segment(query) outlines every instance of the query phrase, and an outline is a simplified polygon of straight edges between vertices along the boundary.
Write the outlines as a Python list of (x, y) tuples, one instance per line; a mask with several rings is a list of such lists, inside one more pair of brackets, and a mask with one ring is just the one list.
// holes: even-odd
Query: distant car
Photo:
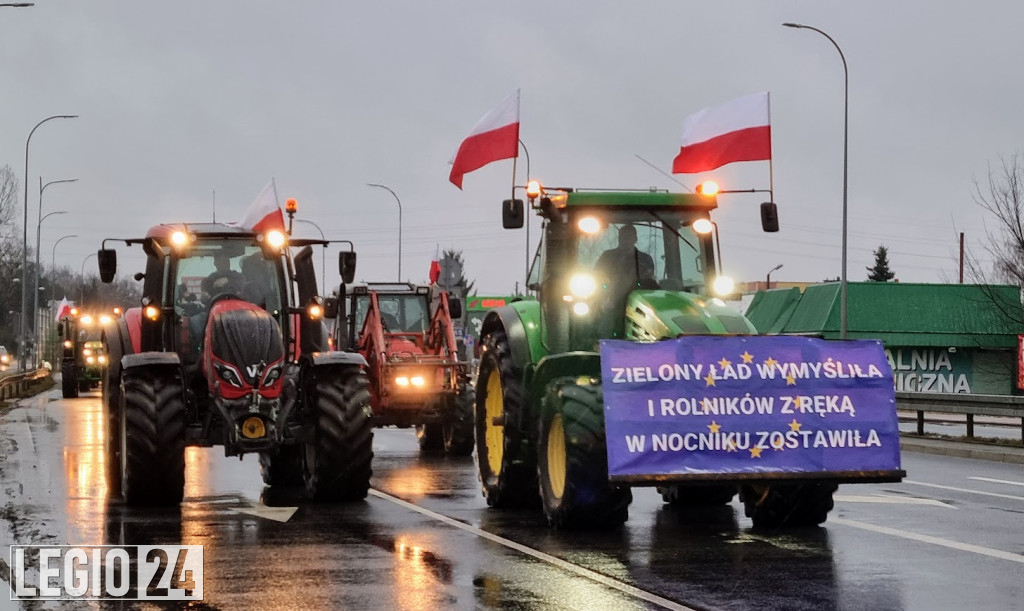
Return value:
[(6, 366), (10, 364), (11, 358), (5, 346), (0, 345), (0, 366)]

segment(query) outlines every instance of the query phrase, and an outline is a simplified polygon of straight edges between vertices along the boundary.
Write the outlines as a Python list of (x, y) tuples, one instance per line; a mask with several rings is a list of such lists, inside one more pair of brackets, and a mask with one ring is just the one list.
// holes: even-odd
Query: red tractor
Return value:
[[(328, 241), (290, 239), (284, 231), (255, 232), (222, 223), (155, 225), (144, 238), (122, 240), (129, 245), (141, 245), (147, 256), (145, 272), (135, 276), (144, 283), (141, 305), (127, 310), (105, 337), (110, 360), (103, 386), (106, 429), (105, 448), (109, 491), (132, 505), (175, 505), (183, 499), (186, 446), (223, 446), (227, 456), (259, 453), (263, 480), (270, 485), (304, 484), (313, 499), (350, 500), (366, 498), (371, 471), (372, 432), (369, 389), (361, 355), (327, 350), (323, 321), (323, 302), (317, 292), (312, 245), (326, 246)], [(98, 255), (101, 280), (111, 282), (116, 272), (116, 252), (104, 244)], [(355, 252), (341, 252), (338, 263), (342, 277), (351, 281), (355, 265)]]
[(449, 300), (447, 293), (430, 287), (403, 283), (374, 283), (350, 287), (346, 299), (343, 284), (341, 302), (346, 305), (347, 315), (342, 317), (337, 330), (339, 347), (357, 350), (366, 359), (373, 407), (374, 426), (415, 426), (422, 451), (462, 456), (470, 455), (474, 447), (474, 392), (469, 380), (468, 362), (460, 361), (452, 319), (461, 316), (461, 304), (456, 300)]

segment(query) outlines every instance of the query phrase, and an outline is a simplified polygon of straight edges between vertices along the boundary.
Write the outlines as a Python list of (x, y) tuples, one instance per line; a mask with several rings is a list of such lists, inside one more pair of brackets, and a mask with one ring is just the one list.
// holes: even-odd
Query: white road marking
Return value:
[(890, 528), (842, 518), (830, 518), (827, 523), (846, 526), (915, 541), (931, 544), (961, 551), (965, 551), (995, 558), (1024, 564), (1024, 555), (949, 540), (927, 535), (912, 533), (902, 530)]
[(288, 522), (299, 507), (269, 507), (261, 503), (259, 503), (251, 507), (243, 507), (231, 508), (231, 510), (240, 513), (281, 522)]
[(983, 477), (978, 477), (972, 476), (967, 478), (969, 479), (988, 482), (1004, 484), (1009, 485), (1024, 486), (1024, 482), (1020, 482)]
[(955, 491), (975, 494), (1020, 501), (1024, 501), (1024, 497), (982, 491), (935, 484), (904, 479), (902, 483)]
[(696, 611), (693, 609), (602, 574), (570, 563), (561, 559), (483, 530), (371, 488), (369, 494), (396, 504), (449, 525), (509, 548), (621, 592), (667, 609), (679, 611)]
[(947, 508), (956, 509), (956, 507), (935, 499), (930, 499), (889, 495), (837, 495), (833, 496), (835, 501), (839, 501), (859, 503), (873, 503), (923, 505), (941, 506)]

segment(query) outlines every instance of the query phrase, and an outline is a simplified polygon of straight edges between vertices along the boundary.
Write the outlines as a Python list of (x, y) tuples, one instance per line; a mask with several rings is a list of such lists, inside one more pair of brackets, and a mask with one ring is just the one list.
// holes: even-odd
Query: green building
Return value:
[[(895, 373), (896, 390), (931, 392), (986, 394), (1021, 394), (1016, 388), (1018, 369), (1018, 336), (1024, 334), (1024, 315), (1019, 287), (1005, 285), (920, 284), (868, 282), (848, 283), (848, 313), (847, 338), (852, 339), (880, 339)], [(809, 285), (803, 292), (796, 288), (757, 292), (745, 314), (761, 334), (798, 334), (839, 340), (841, 312), (840, 283)]]

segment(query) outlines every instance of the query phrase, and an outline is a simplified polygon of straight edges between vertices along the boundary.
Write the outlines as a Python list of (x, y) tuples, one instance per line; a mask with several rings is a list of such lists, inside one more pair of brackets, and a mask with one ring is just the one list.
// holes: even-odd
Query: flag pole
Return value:
[[(769, 187), (770, 201), (774, 202), (773, 179), (773, 152), (771, 148), (771, 138), (769, 138)], [(771, 114), (770, 91), (767, 94), (769, 129), (770, 131), (771, 119)]]

